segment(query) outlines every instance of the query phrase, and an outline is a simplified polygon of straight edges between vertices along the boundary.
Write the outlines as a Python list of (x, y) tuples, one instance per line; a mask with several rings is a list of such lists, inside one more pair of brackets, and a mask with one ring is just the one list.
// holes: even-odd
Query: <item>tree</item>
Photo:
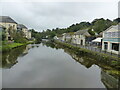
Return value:
[(95, 35), (95, 31), (92, 31), (90, 28), (88, 31), (90, 35), (94, 36)]

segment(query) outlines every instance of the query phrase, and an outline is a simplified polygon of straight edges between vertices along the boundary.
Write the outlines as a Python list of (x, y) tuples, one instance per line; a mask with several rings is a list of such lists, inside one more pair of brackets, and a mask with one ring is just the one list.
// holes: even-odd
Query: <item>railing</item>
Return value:
[(93, 51), (106, 54), (111, 55), (116, 57), (120, 57), (120, 55), (115, 54), (111, 52), (107, 52), (106, 50), (104, 51), (100, 48), (99, 48), (96, 46), (89, 45), (85, 46), (80, 45), (70, 44), (81, 48), (83, 48)]
[(106, 54), (111, 55), (116, 57), (120, 57), (120, 55), (115, 54), (111, 52), (107, 52), (106, 50), (104, 51), (100, 48), (96, 47), (98, 46), (86, 45), (82, 46), (84, 45), (82, 45), (70, 43), (60, 40), (58, 41), (62, 42), (67, 43), (74, 46), (87, 49), (93, 51)]

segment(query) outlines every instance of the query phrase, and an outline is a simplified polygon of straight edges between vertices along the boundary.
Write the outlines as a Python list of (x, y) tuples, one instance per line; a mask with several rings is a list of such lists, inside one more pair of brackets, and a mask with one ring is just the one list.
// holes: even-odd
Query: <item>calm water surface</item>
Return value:
[(94, 64), (90, 64), (90, 62), (83, 62), (84, 61), (81, 57), (80, 59), (83, 63), (79, 63), (74, 60), (73, 57), (75, 55), (71, 56), (68, 52), (63, 49), (58, 49), (52, 48), (42, 44), (33, 44), (35, 45), (30, 45), (22, 47), (15, 49), (10, 52), (3, 54), (3, 83), (2, 81), (3, 88), (105, 88), (105, 86), (101, 80), (102, 75), (101, 74), (101, 68)]

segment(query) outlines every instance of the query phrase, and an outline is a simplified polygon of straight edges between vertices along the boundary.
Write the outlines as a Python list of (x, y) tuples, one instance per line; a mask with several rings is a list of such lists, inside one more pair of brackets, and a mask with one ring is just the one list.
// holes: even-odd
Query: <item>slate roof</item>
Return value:
[(24, 28), (27, 29), (27, 27), (26, 26), (22, 24), (18, 24), (17, 28), (20, 29)]
[(90, 36), (89, 32), (87, 31), (89, 30), (80, 30), (74, 33), (76, 35), (81, 35)]
[(120, 31), (120, 23), (117, 25), (113, 25), (108, 28), (103, 32), (105, 32), (111, 29), (112, 28), (116, 29), (116, 30)]
[(16, 23), (17, 24), (11, 17), (7, 16), (0, 16), (0, 22), (9, 23)]
[(70, 33), (65, 33), (66, 38), (67, 37), (70, 37), (71, 36)]

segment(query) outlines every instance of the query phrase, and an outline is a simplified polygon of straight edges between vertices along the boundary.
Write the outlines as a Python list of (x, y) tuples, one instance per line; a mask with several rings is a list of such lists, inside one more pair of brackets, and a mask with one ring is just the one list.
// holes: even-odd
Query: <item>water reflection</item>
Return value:
[(28, 51), (31, 47), (31, 45), (26, 45), (28, 46), (22, 46), (18, 48), (16, 48), (8, 52), (3, 53), (2, 56), (2, 68), (10, 68), (17, 63), (18, 63), (17, 59), (18, 57), (22, 57), (28, 54)]
[[(50, 57), (48, 56), (48, 58), (49, 60), (46, 60), (47, 58), (44, 59), (45, 56), (46, 56), (46, 53), (48, 54), (48, 53), (50, 53), (50, 51), (47, 51), (45, 52), (45, 55), (44, 54), (43, 51), (41, 51), (41, 53), (39, 54), (39, 53), (37, 53), (37, 52), (40, 52), (39, 50), (44, 50), (44, 49), (48, 50), (48, 48), (45, 48), (43, 49), (42, 47), (39, 48), (40, 45), (39, 44), (32, 44), (33, 45), (23, 46), (23, 47), (20, 47), (12, 50), (12, 51), (3, 54), (3, 57), (2, 57), (2, 63), (4, 64), (2, 66), (3, 68), (11, 68), (14, 65), (19, 62), (17, 61), (19, 57), (24, 57), (26, 55), (29, 54), (30, 52), (29, 52), (29, 49), (34, 49), (34, 51), (33, 52), (36, 52), (36, 54), (33, 55), (33, 57), (30, 57), (30, 58), (33, 58), (31, 59), (32, 63), (30, 63), (31, 64), (31, 67), (29, 65), (30, 71), (29, 70), (27, 70), (27, 72), (29, 72), (31, 76), (31, 78), (33, 78), (33, 82), (35, 80), (36, 83), (36, 80), (38, 80), (38, 77), (41, 78), (41, 79), (44, 78), (45, 79), (44, 77), (41, 77), (39, 75), (40, 75), (46, 72), (49, 72), (50, 70), (48, 68), (50, 68), (49, 65), (50, 64), (50, 67), (51, 65), (53, 66), (56, 65), (56, 67), (58, 67), (59, 68), (58, 62), (60, 63), (60, 61), (57, 61), (52, 59), (52, 58), (50, 62)], [(120, 83), (119, 83), (119, 75), (117, 75), (118, 73), (117, 73), (119, 71), (109, 68), (109, 69), (107, 68), (107, 69), (104, 69), (104, 67), (109, 67), (99, 63), (95, 61), (97, 61), (91, 58), (85, 56), (85, 55), (78, 55), (72, 51), (70, 49), (64, 48), (59, 45), (57, 45), (51, 42), (45, 42), (45, 43), (42, 43), (43, 46), (50, 47), (57, 50), (57, 49), (61, 49), (62, 48), (64, 50), (65, 53), (69, 54), (76, 62), (80, 63), (83, 66), (88, 69), (88, 68), (91, 68), (92, 67), (92, 65), (98, 65), (101, 68), (101, 80), (108, 90), (109, 90), (109, 88), (117, 88), (115, 90), (118, 90)], [(64, 74), (65, 72), (63, 72), (61, 73), (61, 72), (59, 72), (61, 76), (60, 75), (61, 79), (59, 79), (59, 77), (57, 77), (58, 75), (57, 75), (58, 72), (57, 73), (53, 73), (56, 74), (56, 76), (55, 75), (51, 75), (51, 77), (54, 76), (53, 78), (55, 78), (56, 77), (56, 79), (58, 79), (56, 80), (57, 81), (57, 80), (62, 80), (62, 78), (66, 79), (65, 78), (68, 78), (70, 76), (71, 73), (70, 74), (66, 74), (67, 75), (67, 77), (61, 77), (64, 76)], [(44, 86), (47, 83), (49, 85), (50, 83), (48, 83), (47, 79), (46, 82), (43, 80), (44, 82), (43, 83), (45, 82), (45, 84), (42, 84)], [(8, 82), (6, 78), (4, 79), (4, 82), (6, 81), (6, 84)], [(37, 68), (32, 68), (37, 66), (41, 66), (41, 68), (40, 67), (37, 67)], [(21, 76), (22, 77), (26, 75), (26, 73), (25, 73), (26, 71), (23, 73), (25, 75)], [(36, 76), (36, 79), (33, 78), (33, 76)], [(27, 79), (30, 80), (30, 78), (27, 78), (28, 76), (26, 76)], [(54, 83), (54, 80), (49, 78), (51, 82), (51, 80), (53, 80)], [(52, 65), (52, 62), (54, 62), (54, 65)], [(32, 52), (31, 52), (30, 56), (32, 55)], [(41, 60), (39, 56), (41, 55)], [(35, 59), (36, 61), (34, 61), (32, 59)], [(46, 67), (48, 67), (47, 69), (45, 69)], [(18, 70), (22, 68), (16, 69)], [(48, 75), (46, 74), (42, 76)], [(72, 75), (71, 76), (72, 78), (71, 79), (73, 79)], [(24, 80), (24, 79), (20, 79), (20, 80)], [(52, 68), (53, 71), (54, 67)], [(90, 81), (87, 79), (88, 82)], [(53, 54), (50, 54), (50, 55), (53, 55)], [(61, 63), (64, 63), (61, 61)], [(43, 70), (43, 73), (42, 73), (42, 70)], [(38, 74), (38, 77), (37, 77), (37, 74)], [(17, 84), (17, 85), (20, 85), (20, 84)], [(53, 57), (54, 59), (55, 57)], [(26, 69), (28, 69), (27, 67)], [(48, 69), (48, 71), (46, 71)], [(38, 70), (37, 72), (36, 70)], [(79, 71), (77, 71), (78, 73)], [(84, 73), (85, 71), (83, 71)], [(35, 72), (34, 74), (33, 72)], [(39, 72), (40, 74), (38, 74)], [(61, 75), (62, 73), (63, 75)], [(77, 74), (78, 76), (79, 74)], [(16, 76), (18, 76), (17, 74)], [(81, 78), (81, 76), (79, 76)], [(77, 80), (76, 78), (75, 80)], [(31, 85), (33, 85), (33, 83)], [(38, 87), (40, 86), (38, 85)], [(35, 66), (32, 66), (35, 65)], [(41, 73), (40, 70), (41, 70)], [(68, 70), (65, 70), (68, 71)], [(48, 77), (45, 77), (48, 78)], [(82, 83), (79, 83), (82, 84)], [(37, 48), (35, 49), (35, 48)], [(44, 56), (42, 57), (42, 56)], [(39, 59), (37, 60), (37, 59)], [(41, 62), (39, 63), (39, 62)], [(16, 70), (14, 69), (14, 70)], [(31, 73), (30, 72), (31, 71)], [(4, 73), (6, 73), (4, 72)], [(28, 75), (28, 73), (27, 74)], [(6, 75), (4, 74), (4, 75)], [(63, 84), (61, 83), (61, 84)], [(53, 85), (55, 85), (53, 84)], [(55, 54), (55, 53), (54, 53)], [(64, 54), (64, 53), (63, 53)], [(52, 56), (51, 56), (52, 57)], [(27, 58), (27, 57), (26, 57)], [(58, 57), (57, 57), (58, 58)], [(24, 59), (23, 59), (24, 60)], [(53, 60), (53, 61), (52, 60)], [(64, 60), (65, 61), (65, 60)], [(29, 62), (29, 61), (28, 61)], [(34, 64), (33, 63), (34, 63)], [(69, 64), (69, 63), (68, 63)], [(33, 65), (32, 65), (33, 64)], [(70, 64), (71, 65), (71, 64)], [(60, 65), (61, 66), (61, 65)], [(67, 65), (66, 65), (67, 66)], [(45, 67), (44, 66), (45, 66)], [(64, 67), (64, 66), (63, 66)], [(43, 68), (44, 67), (44, 68)], [(72, 68), (72, 67), (71, 67)], [(73, 68), (74, 68), (74, 67)], [(42, 69), (41, 69), (42, 68)], [(82, 68), (81, 68), (82, 69)], [(85, 69), (84, 69), (85, 70)], [(22, 70), (21, 70), (22, 71)], [(58, 71), (58, 70), (57, 70)], [(18, 71), (19, 72), (19, 71)], [(35, 72), (36, 71), (36, 72)], [(76, 73), (75, 73), (76, 74)], [(49, 75), (50, 76), (50, 75)], [(91, 76), (90, 76), (91, 77)], [(94, 77), (94, 76), (93, 76)], [(81, 80), (82, 80), (82, 79)], [(79, 80), (78, 80), (79, 81)], [(84, 80), (83, 80), (84, 81)], [(22, 82), (22, 81), (21, 81)], [(62, 81), (61, 81), (62, 82)], [(17, 82), (18, 83), (18, 82)], [(67, 82), (68, 83), (68, 82)], [(29, 83), (28, 83), (29, 84)], [(57, 84), (56, 85), (57, 85)]]
[[(104, 65), (97, 62), (95, 62), (97, 61), (93, 59), (85, 56), (86, 55), (78, 55), (76, 54), (71, 50), (67, 48), (60, 47), (59, 45), (54, 44), (50, 42), (47, 42), (42, 45), (45, 45), (48, 47), (55, 48), (57, 49), (60, 48), (64, 49), (64, 52), (68, 54), (77, 62), (79, 62), (79, 63), (87, 68), (89, 68), (93, 65), (97, 65), (100, 66), (101, 70), (101, 80), (107, 89), (107, 90), (111, 90), (112, 87), (114, 90), (120, 90), (120, 71), (118, 70), (114, 70), (116, 69), (109, 68), (109, 66), (106, 66)], [(106, 67), (108, 68), (106, 70), (105, 66)]]

